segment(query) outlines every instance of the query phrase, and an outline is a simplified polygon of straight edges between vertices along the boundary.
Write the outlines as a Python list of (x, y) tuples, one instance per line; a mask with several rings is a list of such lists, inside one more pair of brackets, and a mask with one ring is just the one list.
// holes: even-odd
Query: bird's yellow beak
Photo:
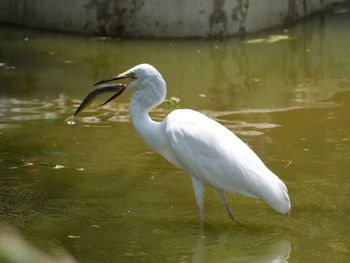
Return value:
[(134, 79), (134, 75), (131, 73), (126, 71), (122, 73), (117, 75), (118, 76), (113, 76), (113, 77), (102, 80), (95, 83), (92, 85), (94, 86), (109, 82), (116, 80), (128, 78), (130, 78)]
[(129, 78), (133, 78), (133, 74), (129, 72), (125, 71), (127, 72), (125, 72), (118, 74), (116, 78), (119, 79)]

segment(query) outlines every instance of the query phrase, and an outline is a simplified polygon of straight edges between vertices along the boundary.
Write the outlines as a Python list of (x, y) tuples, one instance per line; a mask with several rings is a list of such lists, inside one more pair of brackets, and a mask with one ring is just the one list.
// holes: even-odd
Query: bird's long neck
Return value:
[(129, 107), (132, 124), (135, 129), (142, 139), (152, 148), (156, 151), (160, 153), (161, 151), (161, 145), (163, 140), (162, 136), (162, 132), (158, 131), (161, 129), (161, 123), (152, 120), (149, 115), (149, 111), (153, 108), (157, 106), (162, 103), (165, 97), (165, 87), (159, 90), (157, 89), (141, 89), (134, 91), (130, 103)]

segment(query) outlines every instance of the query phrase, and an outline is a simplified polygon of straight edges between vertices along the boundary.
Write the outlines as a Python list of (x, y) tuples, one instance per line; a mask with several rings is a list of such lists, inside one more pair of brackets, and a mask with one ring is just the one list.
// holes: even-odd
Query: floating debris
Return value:
[(73, 239), (78, 239), (81, 237), (77, 235), (68, 235), (68, 238)]
[(292, 163), (294, 161), (291, 160), (287, 160), (286, 159), (287, 163), (284, 167), (284, 168), (288, 168)]
[(259, 39), (255, 39), (247, 40), (246, 43), (249, 44), (254, 44), (263, 43), (267, 40), (264, 38), (257, 38)]
[(56, 165), (51, 168), (54, 169), (61, 169), (66, 168), (62, 165), (60, 165), (56, 164)]
[(269, 44), (278, 42), (284, 40), (288, 40), (291, 38), (287, 35), (270, 35), (269, 37), (263, 38), (251, 39), (246, 41), (247, 44), (252, 44), (267, 43)]
[(273, 43), (284, 40), (288, 40), (291, 38), (287, 35), (271, 35), (267, 41), (267, 43)]
[(170, 98), (165, 100), (164, 103), (167, 104), (171, 105), (172, 106), (179, 104), (180, 100), (178, 97), (172, 96)]
[(282, 162), (286, 163), (284, 167), (284, 168), (288, 168), (293, 162), (292, 160), (276, 159), (271, 159), (271, 161), (275, 161)]
[(75, 125), (76, 123), (74, 119), (74, 116), (71, 116), (64, 121), (69, 125)]

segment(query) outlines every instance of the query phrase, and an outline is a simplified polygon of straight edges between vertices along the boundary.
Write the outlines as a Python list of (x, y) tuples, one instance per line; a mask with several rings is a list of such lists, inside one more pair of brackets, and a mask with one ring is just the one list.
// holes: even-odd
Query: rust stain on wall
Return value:
[(225, 2), (225, 0), (214, 0), (213, 5), (214, 3), (213, 11), (209, 18), (210, 22), (210, 36), (213, 37), (221, 37), (227, 34), (227, 20), (228, 20), (226, 12), (223, 7)]
[[(64, 1), (23, 0), (19, 1), (7, 0), (0, 0), (0, 21), (4, 22), (63, 31), (126, 37), (191, 37), (195, 36), (208, 37), (224, 37), (236, 35), (242, 36), (249, 32), (253, 32), (260, 29), (282, 24), (289, 24), (311, 13), (325, 8), (336, 0), (283, 0), (277, 1), (261, 0), (257, 1), (243, 0), (208, 0), (204, 1), (172, 0), (78, 0), (74, 1), (74, 9)], [(271, 16), (259, 22), (257, 19), (266, 16)]]
[(238, 34), (240, 36), (244, 36), (246, 32), (245, 24), (247, 17), (249, 6), (249, 0), (238, 0), (238, 4), (232, 11), (232, 18), (234, 21), (238, 21), (239, 25)]
[(298, 14), (297, 5), (298, 4), (296, 0), (288, 0), (288, 5), (287, 14), (285, 18), (284, 17), (284, 22), (288, 24), (294, 21), (298, 18)]
[(89, 10), (94, 9), (96, 13), (96, 17), (98, 24), (99, 29), (99, 33), (107, 35), (118, 36), (135, 36), (135, 22), (137, 15), (138, 10), (144, 5), (144, 1), (138, 0), (91, 0), (87, 5), (83, 6)]
[(303, 0), (303, 10), (305, 16), (308, 12), (308, 0)]

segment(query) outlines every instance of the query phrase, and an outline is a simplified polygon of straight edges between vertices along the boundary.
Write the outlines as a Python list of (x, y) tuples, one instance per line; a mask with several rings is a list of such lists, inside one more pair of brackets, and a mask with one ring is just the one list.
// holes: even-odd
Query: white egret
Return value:
[(117, 92), (107, 102), (118, 96), (126, 89), (132, 90), (132, 94), (129, 109), (133, 126), (142, 139), (152, 148), (164, 157), (171, 163), (185, 170), (190, 176), (195, 197), (200, 221), (204, 222), (204, 194), (206, 185), (213, 187), (223, 203), (230, 218), (234, 221), (237, 221), (225, 197), (225, 192), (233, 194), (239, 194), (250, 197), (262, 199), (276, 211), (283, 214), (287, 213), (291, 207), (287, 187), (274, 173), (269, 170), (261, 160), (248, 146), (229, 130), (222, 125), (199, 112), (188, 109), (177, 109), (173, 111), (161, 122), (153, 121), (149, 115), (149, 111), (163, 102), (166, 94), (166, 84), (161, 74), (152, 66), (148, 64), (140, 64), (114, 77), (94, 83), (97, 85), (120, 79), (128, 78), (132, 81), (127, 84), (120, 84), (104, 85), (88, 95), (74, 115), (84, 108), (97, 94), (105, 92)]

